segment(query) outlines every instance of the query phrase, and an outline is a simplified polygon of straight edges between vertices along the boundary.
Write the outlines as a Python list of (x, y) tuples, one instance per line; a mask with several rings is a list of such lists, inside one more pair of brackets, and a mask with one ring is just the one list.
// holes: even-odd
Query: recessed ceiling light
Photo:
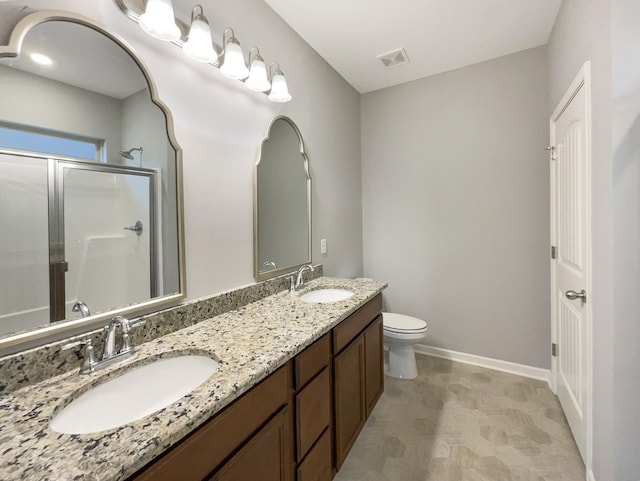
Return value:
[(53, 62), (51, 58), (43, 54), (39, 53), (30, 53), (30, 58), (35, 62), (41, 65), (48, 66), (52, 66)]

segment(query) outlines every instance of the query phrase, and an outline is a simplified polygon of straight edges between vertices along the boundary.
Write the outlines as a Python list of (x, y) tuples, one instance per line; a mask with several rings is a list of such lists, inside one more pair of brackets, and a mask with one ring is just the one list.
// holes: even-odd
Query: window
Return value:
[(104, 140), (80, 136), (72, 134), (23, 125), (0, 122), (0, 148), (4, 148), (77, 158), (100, 162), (104, 162)]

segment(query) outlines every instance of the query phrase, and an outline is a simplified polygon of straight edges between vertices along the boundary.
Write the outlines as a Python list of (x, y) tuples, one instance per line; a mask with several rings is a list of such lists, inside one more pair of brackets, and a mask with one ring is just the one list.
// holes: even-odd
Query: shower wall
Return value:
[[(149, 178), (125, 174), (101, 172), (68, 168), (65, 172), (64, 216), (65, 222), (65, 257), (70, 266), (66, 276), (66, 318), (71, 319), (78, 316), (70, 310), (75, 302), (81, 300), (87, 304), (93, 313), (144, 301), (150, 298), (150, 259)], [(143, 226), (142, 236), (124, 228), (134, 225), (139, 219)]]

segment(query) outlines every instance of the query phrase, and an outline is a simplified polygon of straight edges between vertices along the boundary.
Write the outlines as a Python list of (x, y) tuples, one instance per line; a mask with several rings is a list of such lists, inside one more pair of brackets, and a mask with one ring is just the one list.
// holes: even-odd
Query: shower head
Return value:
[(123, 158), (130, 160), (134, 160), (134, 158), (132, 154), (132, 152), (137, 151), (139, 151), (141, 155), (143, 152), (143, 147), (136, 147), (138, 148), (133, 148), (126, 151), (121, 151), (120, 154)]

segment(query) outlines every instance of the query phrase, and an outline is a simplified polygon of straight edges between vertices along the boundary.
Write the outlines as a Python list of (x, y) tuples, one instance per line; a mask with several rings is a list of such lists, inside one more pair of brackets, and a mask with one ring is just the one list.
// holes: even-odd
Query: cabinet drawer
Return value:
[(361, 332), (367, 327), (367, 325), (379, 315), (382, 309), (382, 297), (380, 293), (378, 295), (339, 324), (333, 330), (333, 349), (334, 355), (343, 349)]
[(329, 368), (325, 367), (323, 371), (296, 396), (296, 415), (297, 447), (296, 452), (298, 461), (302, 460), (312, 446), (324, 430), (329, 426), (331, 418), (331, 388), (329, 372)]
[(308, 382), (326, 366), (330, 364), (331, 357), (330, 340), (330, 335), (327, 334), (307, 348), (295, 358), (294, 370), (295, 374), (295, 389), (298, 390)]
[(288, 392), (291, 376), (291, 363), (288, 363), (249, 391), (207, 422), (165, 454), (130, 479), (137, 481), (176, 481), (200, 481), (208, 475), (249, 438), (270, 416), (287, 403)]
[(297, 469), (297, 481), (331, 481), (332, 473), (331, 464), (332, 466), (331, 449), (331, 439), (330, 430), (327, 429), (312, 449), (304, 461)]

